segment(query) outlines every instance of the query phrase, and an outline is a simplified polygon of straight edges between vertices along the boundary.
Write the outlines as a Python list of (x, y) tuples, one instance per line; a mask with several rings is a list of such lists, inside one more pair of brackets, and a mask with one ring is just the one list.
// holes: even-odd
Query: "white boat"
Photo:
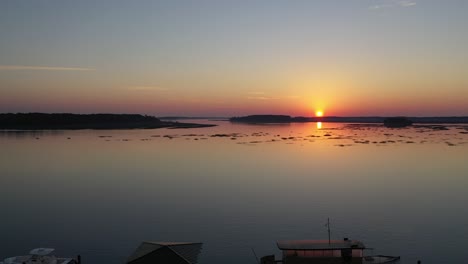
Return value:
[(63, 258), (57, 257), (50, 254), (55, 250), (52, 248), (37, 248), (30, 251), (28, 255), (22, 256), (18, 256), (7, 258), (0, 262), (0, 264), (58, 264), (81, 264), (80, 258), (78, 255), (77, 259), (71, 258)]

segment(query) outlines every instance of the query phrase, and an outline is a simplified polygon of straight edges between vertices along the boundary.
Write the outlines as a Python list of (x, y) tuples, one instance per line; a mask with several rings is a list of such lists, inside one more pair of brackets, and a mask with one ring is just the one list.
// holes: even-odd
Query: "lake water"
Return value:
[(213, 128), (98, 131), (90, 130), (43, 132), (0, 132), (0, 166), (1, 170), (0, 215), (0, 258), (24, 254), (34, 247), (55, 247), (58, 255), (67, 256), (82, 255), (84, 264), (123, 263), (141, 241), (191, 241), (204, 243), (198, 263), (257, 263), (251, 248), (259, 255), (280, 254), (275, 241), (285, 239), (327, 239), (326, 220), (331, 219), (332, 238), (340, 239), (344, 237), (361, 240), (372, 249), (368, 254), (400, 255), (403, 263), (465, 263), (468, 234), (468, 125), (449, 125), (446, 130), (440, 127), (421, 126), (403, 129), (389, 129), (375, 125), (323, 124), (309, 123), (285, 125), (246, 125), (217, 121), (199, 120), (220, 125)]

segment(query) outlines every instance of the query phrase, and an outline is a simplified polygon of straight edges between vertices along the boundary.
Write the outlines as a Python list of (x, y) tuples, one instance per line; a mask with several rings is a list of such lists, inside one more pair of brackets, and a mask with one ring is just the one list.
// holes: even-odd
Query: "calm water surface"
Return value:
[(279, 255), (275, 241), (283, 239), (323, 239), (327, 237), (326, 220), (329, 216), (332, 223), (332, 237), (337, 239), (345, 237), (361, 240), (374, 249), (369, 254), (401, 255), (404, 263), (415, 263), (419, 258), (424, 263), (466, 263), (466, 250), (468, 214), (468, 129), (465, 125), (447, 126), (448, 130), (423, 126), (404, 129), (388, 129), (373, 125), (323, 124), (320, 129), (316, 123), (281, 125), (243, 125), (217, 121), (218, 127), (197, 129), (171, 129), (95, 131), (91, 130), (44, 132), (0, 132), (0, 166), (1, 170), (0, 215), (0, 258), (23, 254), (36, 247), (55, 247), (59, 255), (68, 256), (81, 254), (85, 264), (110, 263), (123, 263), (141, 241), (192, 241), (205, 243), (198, 263), (256, 263), (251, 248), (260, 256), (274, 253)]

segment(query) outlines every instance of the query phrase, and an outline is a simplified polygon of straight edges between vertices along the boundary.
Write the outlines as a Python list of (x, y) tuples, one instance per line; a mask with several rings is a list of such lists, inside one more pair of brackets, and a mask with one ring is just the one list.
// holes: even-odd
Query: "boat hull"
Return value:
[(311, 258), (289, 257), (285, 258), (282, 260), (275, 260), (274, 255), (269, 255), (271, 256), (266, 256), (261, 258), (261, 264), (275, 264), (279, 263), (288, 264), (374, 264), (395, 263), (399, 262), (400, 258), (399, 256), (383, 256), (385, 255), (368, 256), (361, 258), (343, 259), (345, 258)]
[(400, 259), (400, 257), (398, 256), (391, 256), (377, 255), (375, 256), (368, 256), (363, 258), (363, 264), (386, 263), (397, 263)]

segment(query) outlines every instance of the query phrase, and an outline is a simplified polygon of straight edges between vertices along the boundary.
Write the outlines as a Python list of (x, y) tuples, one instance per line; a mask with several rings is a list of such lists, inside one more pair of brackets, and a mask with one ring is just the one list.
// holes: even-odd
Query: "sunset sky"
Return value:
[(426, 116), (468, 115), (468, 0), (280, 0), (144, 1), (75, 1), (1, 0), (0, 5), (0, 112), (140, 113), (159, 116), (172, 115), (195, 116), (231, 116), (267, 113), (312, 116), (320, 109), (325, 115), (352, 116), (391, 115)]

